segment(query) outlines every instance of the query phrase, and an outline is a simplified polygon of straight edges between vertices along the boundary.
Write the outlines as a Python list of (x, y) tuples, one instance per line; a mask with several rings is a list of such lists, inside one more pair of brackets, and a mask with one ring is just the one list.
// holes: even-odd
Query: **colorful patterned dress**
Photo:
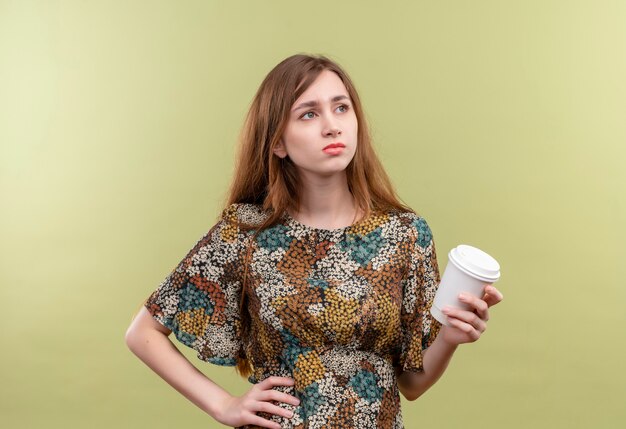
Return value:
[[(240, 222), (259, 226), (267, 214), (258, 205), (239, 203), (225, 209), (220, 220), (204, 235), (149, 297), (144, 305), (156, 320), (171, 330), (179, 341), (197, 351), (199, 359), (218, 365), (234, 366), (238, 356), (247, 356), (255, 369), (248, 382), (257, 383), (272, 375), (294, 378), (296, 385), (273, 388), (300, 398), (299, 406), (278, 402), (279, 406), (295, 412), (292, 419), (259, 411), (260, 416), (280, 423), (282, 428), (299, 429), (377, 428), (382, 429), (403, 428), (400, 397), (393, 366), (400, 366), (405, 371), (423, 371), (422, 354), (435, 338), (441, 326), (428, 312), (440, 279), (432, 233), (424, 218), (409, 212), (374, 213), (349, 227), (329, 230), (305, 226), (284, 212), (277, 224), (263, 231), (252, 241), (254, 231), (238, 227)], [(251, 340), (245, 345), (238, 334), (241, 325), (239, 308), (244, 263), (248, 264), (248, 306), (251, 317)]]

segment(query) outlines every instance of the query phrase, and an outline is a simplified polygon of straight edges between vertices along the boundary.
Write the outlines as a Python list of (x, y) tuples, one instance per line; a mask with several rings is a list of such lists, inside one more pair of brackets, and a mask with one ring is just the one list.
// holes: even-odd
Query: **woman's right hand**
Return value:
[(232, 396), (223, 402), (219, 408), (219, 415), (214, 418), (223, 424), (234, 428), (247, 425), (254, 425), (265, 428), (278, 429), (282, 429), (279, 424), (263, 418), (255, 413), (262, 412), (279, 415), (288, 418), (293, 417), (293, 412), (273, 404), (272, 401), (288, 403), (296, 406), (300, 403), (299, 399), (291, 395), (272, 389), (274, 386), (285, 385), (290, 386), (294, 384), (294, 379), (285, 377), (271, 376), (258, 383), (253, 385), (250, 390), (240, 397)]

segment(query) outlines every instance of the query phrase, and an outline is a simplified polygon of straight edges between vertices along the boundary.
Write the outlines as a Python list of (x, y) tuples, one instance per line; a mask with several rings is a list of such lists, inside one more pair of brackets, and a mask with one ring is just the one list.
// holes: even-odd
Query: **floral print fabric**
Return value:
[[(240, 229), (240, 222), (259, 226), (267, 215), (258, 205), (238, 203), (225, 208), (220, 219), (196, 244), (150, 296), (145, 305), (155, 319), (171, 330), (179, 341), (197, 351), (199, 359), (218, 365), (234, 366), (238, 356), (247, 356), (255, 369), (248, 382), (257, 383), (272, 375), (294, 378), (296, 385), (274, 387), (301, 399), (299, 405), (277, 404), (294, 412), (292, 419), (260, 412), (260, 416), (280, 423), (281, 427), (294, 429), (381, 428), (404, 428), (394, 365), (406, 371), (423, 371), (422, 353), (433, 341), (441, 326), (429, 312), (440, 278), (432, 232), (424, 218), (410, 212), (376, 212), (348, 227), (330, 230), (308, 227), (284, 213), (277, 224), (262, 231), (253, 239), (254, 230)], [(245, 345), (238, 334), (241, 324), (239, 308), (244, 264), (248, 264), (248, 307), (251, 318), (250, 342)]]

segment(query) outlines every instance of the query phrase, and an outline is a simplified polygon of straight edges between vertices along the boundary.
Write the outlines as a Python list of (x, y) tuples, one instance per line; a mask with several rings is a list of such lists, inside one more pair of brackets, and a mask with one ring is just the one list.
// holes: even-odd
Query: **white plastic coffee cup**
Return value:
[(444, 272), (430, 311), (434, 318), (446, 326), (450, 326), (446, 316), (441, 310), (447, 306), (467, 310), (471, 309), (470, 305), (459, 300), (457, 295), (464, 293), (482, 298), (484, 294), (484, 290), (487, 285), (496, 282), (500, 277), (500, 267), (497, 261), (491, 256), (479, 249), (465, 244), (461, 244), (449, 252), (449, 261)]

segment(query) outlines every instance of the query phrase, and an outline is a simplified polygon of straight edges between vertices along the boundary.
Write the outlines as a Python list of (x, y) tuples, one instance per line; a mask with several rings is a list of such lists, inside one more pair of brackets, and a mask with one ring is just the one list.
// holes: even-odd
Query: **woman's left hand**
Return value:
[(440, 334), (443, 340), (451, 345), (457, 345), (476, 341), (486, 329), (486, 323), (489, 319), (489, 308), (503, 300), (503, 296), (491, 283), (485, 287), (485, 291), (482, 299), (466, 294), (459, 295), (459, 299), (474, 309), (464, 310), (450, 307), (442, 309), (443, 313), (447, 316), (450, 326), (442, 326)]

